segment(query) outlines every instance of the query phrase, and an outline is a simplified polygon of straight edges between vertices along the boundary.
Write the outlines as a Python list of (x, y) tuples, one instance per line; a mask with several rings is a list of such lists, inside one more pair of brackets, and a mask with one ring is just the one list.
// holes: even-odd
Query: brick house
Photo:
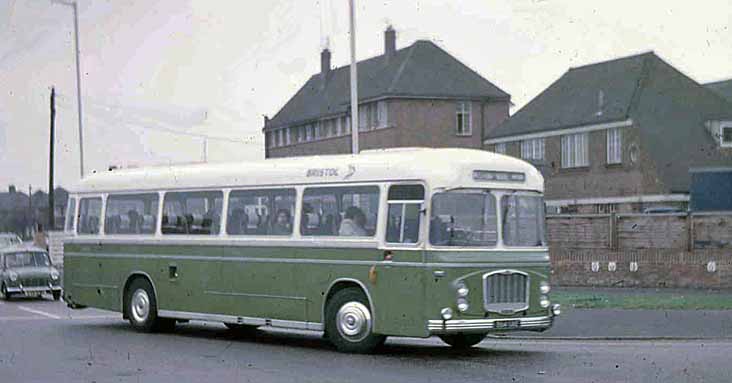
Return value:
[[(452, 147), (481, 148), (486, 133), (508, 117), (511, 96), (431, 42), (420, 40), (405, 48), (396, 49), (396, 33), (390, 26), (384, 33), (384, 54), (358, 62), (359, 144), (361, 150), (394, 147)], [(350, 65), (331, 69), (331, 52), (326, 49), (321, 52), (321, 72), (313, 75), (272, 119), (264, 118), (265, 158), (326, 154), (349, 153), (351, 149), (350, 96)]]
[(497, 128), (490, 131), (484, 143), (486, 149), (526, 159), (536, 164), (545, 175), (547, 205), (551, 211), (589, 213), (636, 212), (658, 205), (686, 209), (689, 201), (690, 168), (709, 166), (729, 166), (732, 162), (732, 103), (686, 76), (653, 53), (649, 52), (571, 69)]

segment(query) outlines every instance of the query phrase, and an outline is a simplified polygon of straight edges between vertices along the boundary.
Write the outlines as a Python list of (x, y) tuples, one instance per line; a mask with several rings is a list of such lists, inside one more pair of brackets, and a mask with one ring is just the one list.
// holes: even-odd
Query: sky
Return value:
[[(111, 166), (138, 166), (196, 162), (241, 161), (263, 158), (262, 116), (273, 116), (320, 66), (319, 51), (326, 45), (332, 50), (334, 67), (349, 63), (348, 0), (248, 1), (202, 0), (78, 0), (85, 173), (104, 170)], [(360, 60), (383, 53), (383, 31), (390, 23), (397, 30), (397, 49), (420, 39), (430, 39), (512, 96), (515, 112), (570, 68), (651, 50), (699, 83), (732, 78), (732, 3), (728, 0), (687, 1), (683, 0), (650, 1), (534, 0), (492, 1), (356, 0), (357, 56)], [(49, 0), (0, 0), (0, 191), (12, 184), (24, 191), (28, 188), (48, 190), (49, 98), (51, 86), (56, 88), (56, 186), (71, 187), (80, 177), (72, 8)]]

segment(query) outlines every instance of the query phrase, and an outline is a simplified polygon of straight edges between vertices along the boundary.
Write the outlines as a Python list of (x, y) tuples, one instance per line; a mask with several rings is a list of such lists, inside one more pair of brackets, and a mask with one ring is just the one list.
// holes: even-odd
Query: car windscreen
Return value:
[(13, 267), (35, 267), (39, 266), (44, 267), (51, 266), (51, 264), (47, 254), (40, 252), (16, 252), (18, 253), (5, 254), (6, 262), (6, 266), (10, 268)]

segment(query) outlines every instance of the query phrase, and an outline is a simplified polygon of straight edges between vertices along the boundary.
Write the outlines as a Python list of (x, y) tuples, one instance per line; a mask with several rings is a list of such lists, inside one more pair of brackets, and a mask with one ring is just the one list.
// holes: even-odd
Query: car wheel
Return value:
[(175, 325), (175, 319), (163, 318), (158, 317), (157, 306), (157, 302), (151, 284), (147, 279), (141, 278), (136, 278), (130, 285), (127, 292), (127, 300), (126, 305), (129, 321), (133, 328), (142, 332), (169, 331), (173, 329)]
[(326, 326), (325, 331), (329, 339), (340, 352), (367, 353), (384, 343), (386, 336), (373, 333), (373, 319), (367, 298), (359, 288), (346, 288), (335, 293), (328, 302), (326, 308)]
[(52, 292), (53, 300), (55, 301), (59, 301), (61, 296), (61, 291), (54, 291)]
[(0, 298), (2, 298), (4, 300), (10, 300), (12, 297), (12, 293), (7, 292), (7, 289), (5, 284), (3, 283), (1, 287), (0, 285)]
[(441, 340), (452, 347), (456, 349), (467, 349), (481, 342), (485, 338), (486, 334), (451, 334), (447, 335), (443, 335), (439, 336)]

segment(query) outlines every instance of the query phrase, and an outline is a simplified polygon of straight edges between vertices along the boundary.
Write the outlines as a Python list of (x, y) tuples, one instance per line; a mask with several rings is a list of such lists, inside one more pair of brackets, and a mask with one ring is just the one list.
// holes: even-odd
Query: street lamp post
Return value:
[(76, 74), (77, 96), (79, 138), (80, 170), (80, 175), (82, 179), (84, 176), (84, 162), (83, 139), (83, 128), (82, 105), (81, 97), (80, 62), (78, 16), (77, 1), (72, 1), (70, 2), (58, 0), (52, 0), (52, 2), (72, 7), (74, 19), (74, 30), (75, 52)]

